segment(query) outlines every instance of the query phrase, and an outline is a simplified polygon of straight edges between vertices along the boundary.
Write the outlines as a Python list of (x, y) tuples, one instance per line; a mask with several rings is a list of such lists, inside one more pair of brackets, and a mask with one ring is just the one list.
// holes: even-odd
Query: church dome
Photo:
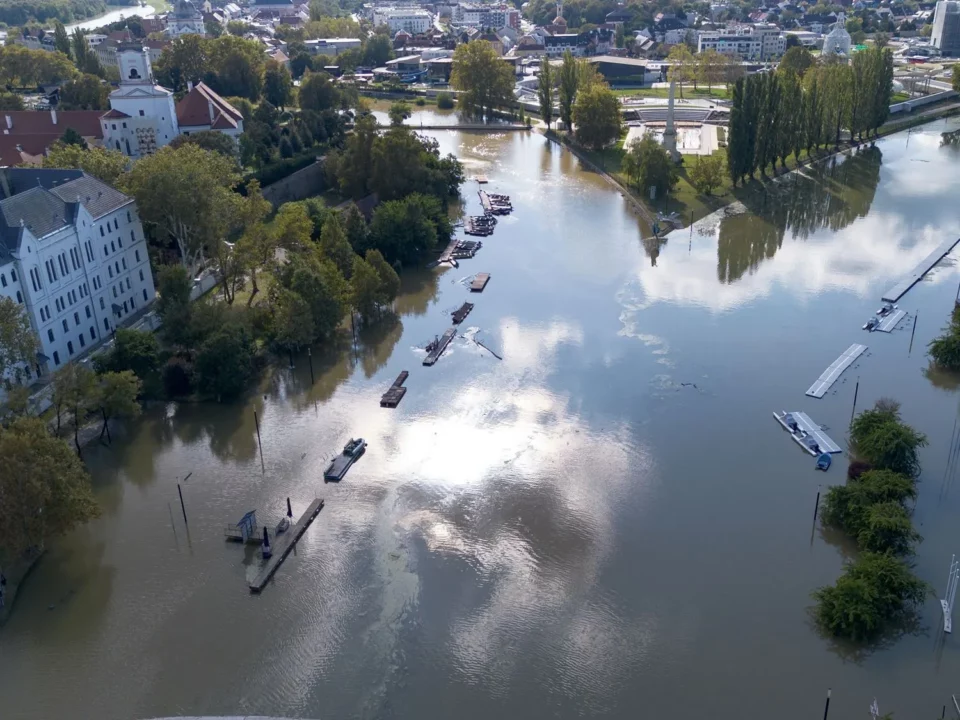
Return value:
[(565, 19), (564, 19), (562, 15), (558, 15), (553, 21), (552, 25), (558, 26), (562, 26), (566, 27), (567, 23)]

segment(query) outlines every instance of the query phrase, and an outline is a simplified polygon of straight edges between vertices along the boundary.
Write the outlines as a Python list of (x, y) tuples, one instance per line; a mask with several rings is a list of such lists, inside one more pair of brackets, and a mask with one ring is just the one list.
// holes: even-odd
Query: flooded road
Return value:
[[(656, 241), (611, 187), (541, 135), (436, 133), (441, 146), (512, 198), (515, 210), (459, 269), (406, 272), (396, 321), (364, 331), (358, 349), (314, 353), (314, 383), (306, 357), (275, 373), (246, 402), (231, 406), (174, 404), (151, 411), (110, 448), (89, 453), (103, 518), (58, 543), (32, 574), (0, 639), (0, 690), (5, 718), (126, 718), (181, 714), (268, 714), (318, 718), (665, 717), (820, 717), (826, 687), (833, 687), (832, 718), (864, 716), (872, 699), (899, 717), (935, 717), (956, 691), (960, 660), (956, 638), (939, 639), (939, 605), (933, 596), (923, 609), (924, 629), (882, 649), (856, 654), (819, 636), (809, 621), (810, 591), (837, 578), (848, 546), (812, 526), (818, 484), (844, 481), (844, 461), (823, 476), (771, 418), (772, 410), (804, 410), (842, 443), (859, 377), (859, 408), (887, 395), (902, 401), (905, 420), (929, 435), (915, 523), (923, 537), (916, 570), (941, 593), (951, 554), (960, 551), (954, 520), (960, 508), (960, 490), (944, 472), (958, 405), (957, 380), (928, 373), (924, 347), (947, 321), (960, 276), (952, 256), (902, 299), (911, 317), (890, 335), (860, 331), (887, 288), (948, 236), (960, 236), (960, 154), (944, 132), (960, 132), (960, 122), (945, 120), (896, 137), (788, 181), (762, 205), (713, 217)], [(276, 524), (290, 495), (297, 516), (316, 495), (327, 505), (261, 596), (250, 596), (245, 584), (259, 565), (253, 552), (223, 541), (222, 527), (256, 507), (261, 523)], [(821, 401), (804, 397), (806, 387), (853, 341), (870, 348)], [(449, 313), (467, 299), (477, 304), (437, 366), (422, 368), (423, 345), (450, 325)], [(324, 461), (354, 435), (368, 439), (367, 452), (339, 485), (322, 483)], [(405, 368), (409, 391), (397, 410), (380, 409), (379, 396)], [(483, 294), (471, 296), (465, 286), (476, 271), (493, 276)], [(266, 471), (260, 469), (253, 411), (259, 415)], [(463, 186), (469, 212), (479, 211), (475, 182)], [(189, 527), (178, 513), (177, 482), (183, 483)], [(502, 362), (472, 342), (475, 337), (503, 357)]]

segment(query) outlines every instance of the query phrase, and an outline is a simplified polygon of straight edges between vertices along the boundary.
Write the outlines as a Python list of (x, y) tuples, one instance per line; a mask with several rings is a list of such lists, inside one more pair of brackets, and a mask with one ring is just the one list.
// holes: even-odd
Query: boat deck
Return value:
[(254, 579), (249, 583), (249, 587), (252, 592), (258, 593), (262, 591), (309, 526), (324, 507), (324, 499), (315, 499), (295, 524), (283, 534), (275, 537), (272, 543), (272, 557), (268, 559)]
[(345, 455), (342, 453), (336, 456), (325, 471), (324, 476), (325, 480), (336, 481), (340, 481), (346, 474), (349, 469), (359, 458), (365, 450), (358, 455)]
[[(806, 452), (815, 456), (819, 454), (804, 441), (806, 437), (812, 438), (820, 448), (820, 452), (834, 454), (842, 452), (841, 448), (804, 412), (791, 412), (773, 413), (776, 420)], [(784, 419), (788, 415), (792, 416), (800, 430), (799, 434), (794, 432)]]
[(459, 325), (467, 317), (474, 307), (474, 303), (464, 302), (461, 307), (452, 313), (452, 319), (453, 323)]
[(407, 389), (403, 384), (409, 375), (408, 371), (404, 370), (399, 374), (397, 378), (391, 386), (382, 396), (380, 402), (380, 407), (392, 408), (396, 408), (406, 393)]

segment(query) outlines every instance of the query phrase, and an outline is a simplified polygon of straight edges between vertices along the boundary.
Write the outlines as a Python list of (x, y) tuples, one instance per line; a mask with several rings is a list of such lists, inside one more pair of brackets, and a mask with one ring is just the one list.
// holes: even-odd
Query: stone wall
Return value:
[(326, 190), (326, 179), (322, 159), (276, 182), (262, 188), (262, 194), (275, 208), (284, 203), (301, 200), (321, 194)]

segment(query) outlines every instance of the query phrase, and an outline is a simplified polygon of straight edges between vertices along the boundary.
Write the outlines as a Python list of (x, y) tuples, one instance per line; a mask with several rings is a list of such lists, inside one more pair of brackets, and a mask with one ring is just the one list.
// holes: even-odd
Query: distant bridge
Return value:
[[(527, 125), (518, 123), (503, 123), (497, 124), (475, 123), (463, 123), (439, 125), (415, 124), (406, 123), (405, 126), (416, 130), (462, 130), (493, 133), (509, 131), (518, 131), (531, 129)], [(380, 125), (381, 128), (388, 128), (391, 126)]]

